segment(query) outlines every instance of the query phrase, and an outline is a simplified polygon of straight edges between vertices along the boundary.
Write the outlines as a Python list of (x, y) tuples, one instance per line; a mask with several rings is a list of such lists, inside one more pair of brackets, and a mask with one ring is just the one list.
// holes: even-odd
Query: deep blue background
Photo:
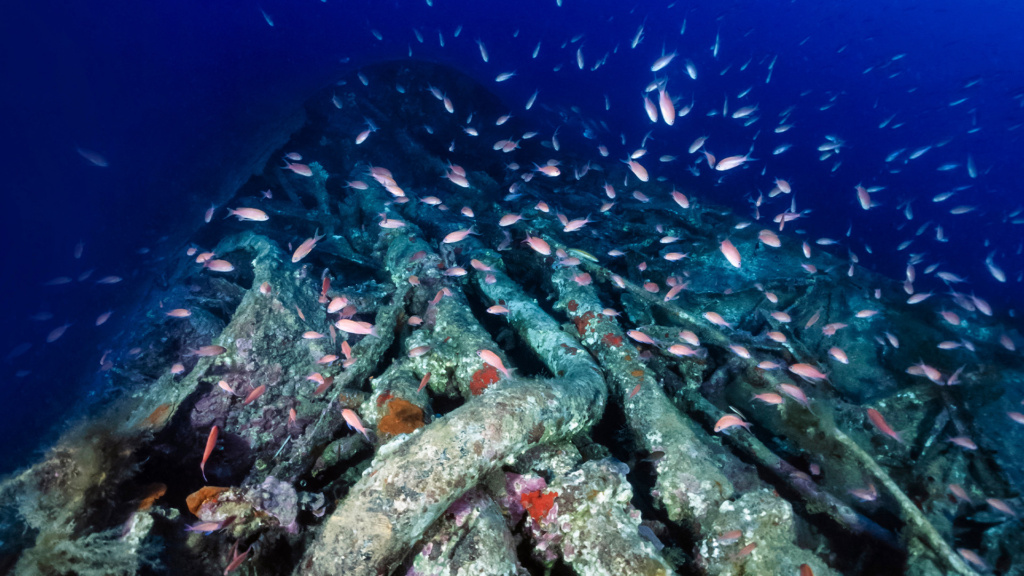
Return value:
[[(797, 207), (814, 211), (801, 225), (811, 237), (842, 238), (866, 265), (900, 277), (910, 251), (970, 280), (966, 289), (988, 299), (1004, 319), (1021, 301), (1021, 226), (1005, 223), (1007, 213), (1024, 204), (1019, 184), (1024, 95), (1024, 45), (1018, 33), (1024, 10), (1020, 3), (932, 1), (665, 3), (567, 0), (560, 9), (553, 0), (506, 3), (448, 0), (396, 2), (363, 1), (167, 2), (58, 3), (6, 3), (0, 18), (4, 171), (0, 356), (25, 341), (34, 344), (29, 353), (0, 365), (0, 437), (22, 458), (48, 426), (78, 401), (104, 348), (131, 345), (113, 337), (131, 321), (93, 328), (97, 313), (118, 307), (118, 299), (160, 265), (161, 239), (198, 225), (221, 164), (260, 123), (284, 114), (347, 71), (376, 61), (413, 56), (449, 63), (494, 88), (515, 115), (528, 116), (545, 137), (560, 123), (558, 113), (576, 105), (585, 119), (605, 121), (609, 131), (590, 142), (568, 125), (559, 133), (565, 148), (595, 159), (599, 141), (613, 151), (606, 163), (625, 157), (650, 129), (639, 95), (653, 77), (648, 67), (666, 49), (680, 54), (662, 74), (680, 105), (695, 100), (695, 111), (672, 127), (655, 127), (647, 167), (690, 193), (749, 211), (745, 198), (768, 191), (775, 176), (788, 179), (796, 190)], [(701, 134), (717, 157), (746, 153), (756, 131), (754, 162), (745, 170), (690, 177), (685, 147)], [(757, 103), (762, 120), (745, 129), (738, 120), (706, 116), (728, 97), (730, 110)], [(817, 148), (829, 133), (846, 140), (839, 170), (830, 172), (835, 159), (819, 163)], [(950, 142), (907, 164), (883, 162), (890, 151), (934, 144), (945, 139)], [(935, 243), (933, 226), (904, 253), (894, 249), (927, 221), (942, 225), (950, 243)], [(887, 186), (874, 196), (880, 207), (863, 213), (852, 191), (857, 184)], [(96, 268), (89, 282), (43, 288), (44, 280)], [(949, 173), (935, 171), (942, 162), (965, 162), (970, 152), (982, 174), (972, 181), (963, 167)], [(996, 284), (983, 267), (984, 256), (993, 249), (1010, 282)], [(110, 167), (92, 167), (75, 152), (76, 145), (103, 153)], [(779, 112), (793, 105), (793, 130), (774, 135)], [(974, 186), (941, 205), (929, 200), (936, 194), (967, 183)], [(74, 323), (62, 340), (46, 345), (45, 334), (64, 321)], [(94, 286), (93, 280), (108, 273), (127, 278), (120, 286)], [(979, 207), (972, 214), (951, 217), (947, 210), (962, 203)], [(897, 204), (913, 199), (914, 221), (907, 223)], [(700, 74), (694, 83), (684, 72), (683, 60), (692, 59)], [(537, 106), (528, 114), (521, 105), (539, 87)], [(629, 45), (641, 23), (645, 26), (644, 41), (634, 50)], [(475, 39), (486, 42), (491, 62), (482, 63)], [(784, 197), (761, 213), (773, 216), (790, 201)], [(86, 244), (82, 261), (73, 260), (72, 249), (80, 239)], [(878, 129), (878, 124), (893, 113), (899, 129)], [(515, 69), (517, 77), (495, 85), (496, 74)], [(574, 55), (581, 45), (587, 70), (578, 70)], [(662, 153), (680, 156), (674, 164), (654, 162)], [(29, 320), (38, 311), (52, 312), (52, 321)], [(606, 66), (590, 72), (593, 62), (610, 52)], [(794, 147), (775, 157), (771, 150), (785, 141)], [(717, 60), (710, 53), (717, 32), (722, 39)], [(939, 283), (923, 278), (920, 289), (943, 289)], [(764, 84), (771, 59), (777, 58), (770, 84)], [(260, 6), (275, 20), (272, 28), (264, 21)], [(538, 59), (529, 57), (538, 41), (543, 41)], [(424, 35), (423, 45), (414, 38), (413, 26)], [(742, 103), (736, 94), (754, 86)], [(851, 239), (841, 237), (852, 222)], [(9, 458), (0, 471), (19, 462)], [(819, 111), (834, 96), (835, 106)]]

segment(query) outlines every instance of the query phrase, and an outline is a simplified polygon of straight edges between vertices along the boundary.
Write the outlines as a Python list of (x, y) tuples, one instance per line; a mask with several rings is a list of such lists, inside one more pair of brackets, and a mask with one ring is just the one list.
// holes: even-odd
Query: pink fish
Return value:
[(732, 352), (738, 356), (745, 359), (750, 359), (751, 355), (748, 349), (744, 347), (739, 345), (732, 344), (728, 346)]
[(792, 384), (786, 383), (780, 383), (779, 387), (781, 391), (805, 407), (809, 407), (809, 401), (802, 389)]
[(474, 233), (474, 227), (471, 227), (467, 229), (463, 229), (447, 234), (442, 241), (443, 244), (450, 244), (460, 242), (469, 236), (469, 235)]
[(476, 270), (484, 272), (493, 271), (493, 268), (476, 259), (471, 259), (470, 263), (472, 267)]
[(239, 207), (235, 209), (228, 209), (228, 217), (232, 216), (236, 216), (239, 221), (267, 221), (270, 217), (262, 210), (254, 208)]
[(514, 214), (510, 213), (502, 216), (499, 221), (499, 226), (504, 227), (510, 226), (521, 220), (522, 220), (522, 216), (518, 214)]
[(206, 346), (203, 346), (193, 351), (195, 354), (201, 357), (211, 357), (216, 356), (222, 354), (226, 352), (226, 348), (216, 345), (210, 345)]
[(234, 516), (230, 518), (218, 521), (201, 522), (193, 525), (186, 525), (186, 532), (203, 533), (207, 534), (221, 529), (234, 520)]
[(464, 268), (460, 267), (450, 267), (443, 271), (443, 275), (451, 277), (459, 277), (467, 275), (468, 271)]
[(668, 352), (671, 354), (682, 357), (686, 357), (699, 356), (701, 352), (682, 344), (673, 344), (668, 348)]
[(765, 229), (759, 232), (758, 238), (760, 242), (771, 247), (777, 248), (781, 246), (781, 241), (775, 233), (769, 230)]
[(829, 355), (831, 356), (836, 360), (844, 364), (848, 364), (849, 362), (848, 357), (845, 352), (841, 348), (833, 347), (828, 350)]
[(342, 408), (342, 416), (350, 428), (355, 430), (360, 433), (362, 433), (369, 442), (370, 438), (367, 430), (356, 413), (348, 408)]
[(848, 326), (847, 324), (839, 322), (834, 323), (829, 323), (822, 327), (822, 331), (823, 335), (828, 336), (833, 336), (839, 330), (844, 328)]
[(1007, 503), (1000, 499), (992, 498), (987, 498), (986, 501), (990, 506), (999, 511), (1010, 516), (1016, 517), (1017, 515), (1013, 510)]
[(867, 210), (871, 208), (871, 199), (867, 190), (867, 189), (860, 185), (855, 186), (856, 191), (858, 200), (863, 210)]
[(789, 366), (789, 371), (802, 377), (807, 380), (812, 381), (825, 379), (828, 377), (812, 365), (803, 363), (799, 363)]
[(549, 244), (541, 238), (527, 235), (526, 240), (523, 241), (532, 249), (542, 255), (546, 256), (551, 254), (551, 249)]
[(208, 269), (215, 272), (230, 272), (234, 270), (234, 266), (228, 261), (220, 259), (212, 259), (204, 262), (204, 268)]
[(863, 502), (869, 502), (877, 500), (878, 495), (877, 490), (873, 483), (869, 483), (868, 488), (852, 489), (848, 492)]
[(378, 336), (378, 334), (375, 326), (367, 322), (363, 322), (346, 319), (340, 319), (334, 324), (339, 330), (353, 334)]
[(510, 374), (504, 365), (500, 357), (492, 351), (485, 349), (480, 349), (477, 353), (480, 358), (486, 363), (492, 366), (501, 372), (506, 378), (510, 378)]
[(671, 98), (665, 89), (661, 89), (659, 92), (659, 106), (664, 122), (670, 126), (674, 124), (676, 116), (675, 108)]
[(682, 208), (687, 209), (690, 207), (690, 203), (686, 195), (678, 191), (673, 190), (671, 194), (674, 201)]
[(739, 166), (752, 159), (749, 155), (747, 155), (726, 157), (719, 161), (715, 166), (715, 170), (720, 171), (725, 171)]
[(292, 255), (292, 263), (297, 263), (310, 253), (319, 241), (323, 239), (325, 235), (318, 235), (318, 229), (312, 238), (309, 238), (302, 242)]
[(730, 240), (726, 239), (721, 242), (720, 247), (721, 251), (729, 263), (736, 268), (741, 268), (741, 257), (737, 248), (732, 244)]
[(988, 570), (988, 566), (978, 554), (968, 549), (962, 548), (958, 548), (957, 551), (960, 556), (966, 561), (974, 565), (982, 570)]
[(591, 222), (588, 215), (588, 218), (576, 219), (569, 221), (564, 224), (563, 232), (572, 232), (577, 231), (583, 228), (586, 224)]
[(424, 355), (430, 351), (431, 347), (427, 345), (419, 346), (410, 349), (408, 355), (411, 358), (416, 358)]
[(284, 166), (281, 168), (290, 170), (299, 175), (303, 176), (308, 177), (312, 176), (312, 170), (308, 165), (299, 163), (295, 163), (286, 161)]
[(732, 325), (725, 321), (723, 317), (716, 312), (710, 311), (704, 313), (703, 317), (713, 324), (724, 327), (732, 328)]
[(627, 336), (628, 336), (635, 341), (644, 344), (654, 345), (656, 344), (653, 338), (646, 334), (640, 331), (636, 330), (631, 330), (627, 331)]
[(714, 431), (715, 433), (735, 427), (741, 427), (745, 428), (749, 431), (752, 424), (741, 419), (737, 416), (730, 414), (728, 414), (721, 417), (716, 423), (714, 427)]
[(633, 174), (642, 182), (649, 182), (649, 175), (647, 170), (639, 163), (632, 159), (624, 161), (629, 167)]
[(884, 434), (891, 437), (901, 443), (903, 442), (899, 434), (891, 428), (882, 415), (876, 410), (870, 407), (867, 411), (869, 420)]
[(956, 436), (948, 439), (948, 441), (967, 450), (976, 450), (978, 447), (975, 442), (968, 437), (964, 436)]
[(207, 480), (205, 474), (205, 465), (214, 448), (215, 448), (219, 430), (218, 426), (214, 425), (210, 431), (204, 451), (200, 466), (201, 472), (205, 481)]
[(753, 398), (772, 405), (780, 405), (783, 401), (782, 397), (778, 394), (774, 393), (763, 393), (759, 394), (755, 394)]
[(237, 552), (238, 542), (237, 540), (232, 550), (232, 560), (226, 567), (223, 573), (224, 576), (226, 576), (231, 572), (235, 570), (244, 562), (252, 548), (251, 546), (244, 552), (240, 554)]
[(67, 329), (72, 324), (68, 323), (53, 329), (48, 335), (46, 339), (47, 343), (51, 343), (54, 342), (63, 336)]
[(972, 503), (970, 498), (965, 489), (961, 486), (957, 484), (949, 484), (948, 487), (950, 491), (957, 499), (965, 502), (969, 504)]
[(556, 177), (560, 175), (560, 169), (555, 165), (550, 165), (540, 166), (535, 164), (535, 171), (545, 175), (549, 177)]

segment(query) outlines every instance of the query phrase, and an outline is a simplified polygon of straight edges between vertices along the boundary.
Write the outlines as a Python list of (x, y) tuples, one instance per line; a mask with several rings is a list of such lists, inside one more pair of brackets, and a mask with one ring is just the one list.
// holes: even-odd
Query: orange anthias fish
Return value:
[(721, 417), (715, 424), (714, 429), (715, 433), (735, 427), (743, 427), (749, 430), (752, 424), (741, 419), (737, 416), (730, 414), (728, 414)]
[(486, 363), (499, 370), (506, 378), (510, 378), (510, 373), (504, 365), (500, 357), (492, 351), (485, 349), (480, 349), (477, 353), (480, 358)]
[(238, 542), (237, 540), (232, 550), (232, 560), (226, 567), (224, 571), (224, 576), (237, 569), (246, 559), (253, 547), (251, 547), (244, 552), (240, 554), (237, 552)]
[(314, 237), (306, 239), (295, 251), (292, 257), (292, 262), (297, 263), (310, 253), (317, 243), (325, 237), (325, 235), (319, 235), (318, 230), (314, 233)]
[(474, 234), (474, 227), (471, 226), (470, 228), (457, 230), (446, 235), (442, 241), (443, 244), (450, 244), (459, 242), (467, 238), (470, 234)]
[(200, 466), (201, 472), (205, 481), (207, 481), (205, 474), (205, 465), (214, 448), (215, 448), (219, 430), (218, 426), (214, 425), (211, 429), (207, 441)]
[(788, 367), (789, 371), (802, 377), (807, 380), (812, 381), (825, 379), (828, 377), (812, 365), (803, 363), (796, 363)]
[(627, 330), (627, 336), (639, 343), (646, 344), (654, 345), (656, 344), (653, 338), (646, 334), (640, 331), (636, 330)]
[(243, 405), (247, 405), (253, 402), (265, 393), (266, 389), (266, 385), (260, 385), (251, 391), (246, 397), (243, 402)]
[(758, 394), (754, 394), (753, 398), (772, 405), (780, 405), (783, 401), (782, 397), (778, 394), (774, 393), (762, 393)]
[(704, 313), (703, 317), (710, 322), (714, 324), (719, 326), (731, 328), (733, 326), (725, 321), (723, 317), (716, 312), (710, 311)]
[(334, 324), (337, 328), (345, 332), (362, 335), (370, 335), (377, 336), (377, 331), (375, 326), (367, 322), (356, 321), (348, 319), (340, 319)]
[(215, 272), (230, 272), (234, 270), (234, 266), (228, 261), (220, 259), (211, 259), (205, 261), (203, 267)]
[(355, 430), (360, 433), (362, 433), (369, 442), (370, 438), (368, 432), (355, 412), (350, 409), (344, 408), (342, 411), (342, 416), (350, 428)]
[(267, 221), (269, 217), (264, 211), (256, 208), (239, 207), (235, 209), (228, 209), (228, 216), (225, 217), (236, 216), (241, 221), (245, 220), (250, 221)]
[(727, 239), (722, 241), (720, 247), (721, 251), (731, 265), (736, 268), (741, 268), (741, 257), (739, 252), (736, 247), (732, 244), (730, 240)]
[(211, 357), (216, 356), (222, 354), (226, 352), (226, 348), (216, 345), (210, 345), (206, 346), (202, 346), (194, 351), (195, 354), (201, 357)]
[(893, 438), (899, 442), (903, 442), (899, 434), (891, 428), (882, 415), (876, 410), (870, 407), (867, 411), (869, 420), (883, 433)]
[(542, 255), (546, 256), (551, 254), (551, 250), (550, 246), (547, 242), (540, 238), (527, 235), (527, 239), (523, 241), (531, 248)]

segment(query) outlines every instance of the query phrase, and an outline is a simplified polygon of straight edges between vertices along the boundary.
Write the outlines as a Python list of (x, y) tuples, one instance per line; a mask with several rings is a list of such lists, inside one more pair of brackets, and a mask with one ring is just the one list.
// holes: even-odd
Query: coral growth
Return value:
[(479, 395), (492, 384), (498, 381), (500, 377), (498, 370), (493, 366), (485, 363), (483, 367), (474, 373), (470, 385), (470, 390), (473, 395)]
[(385, 414), (378, 423), (378, 431), (384, 434), (394, 435), (410, 433), (424, 425), (424, 414), (422, 409), (406, 400), (399, 398), (395, 398), (387, 403)]
[(534, 491), (525, 493), (520, 496), (520, 501), (523, 507), (535, 522), (539, 522), (546, 517), (554, 505), (554, 501), (558, 494), (557, 492), (552, 492)]
[(230, 489), (226, 487), (205, 486), (200, 489), (187, 496), (186, 503), (188, 510), (194, 515), (199, 515), (199, 511), (202, 506), (208, 502), (215, 502), (218, 495)]

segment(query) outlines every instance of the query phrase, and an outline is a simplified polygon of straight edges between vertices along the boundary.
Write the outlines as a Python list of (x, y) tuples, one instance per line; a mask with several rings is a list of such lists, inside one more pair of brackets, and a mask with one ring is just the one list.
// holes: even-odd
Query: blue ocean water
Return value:
[[(557, 127), (563, 149), (596, 162), (617, 162), (645, 143), (648, 169), (688, 193), (754, 218), (753, 199), (763, 194), (762, 220), (790, 208), (811, 212), (794, 224), (812, 241), (826, 236), (840, 243), (823, 249), (857, 255), (861, 264), (902, 280), (909, 260), (916, 259), (917, 291), (948, 292), (936, 274), (944, 270), (967, 280), (952, 287), (985, 298), (999, 320), (1013, 324), (1021, 304), (1023, 198), (1017, 181), (1024, 84), (1019, 66), (1024, 49), (1016, 33), (1024, 8), (1011, 2), (703, 3), (524, 1), (515, 3), (279, 1), (227, 3), (28, 3), (4, 6), (2, 22), (6, 176), (2, 262), (5, 329), (0, 342), (0, 435), (9, 451), (0, 472), (24, 462), (50, 429), (103, 384), (95, 372), (105, 349), (130, 346), (133, 319), (117, 313), (141, 295), (132, 289), (159, 274), (174, 238), (186, 236), (200, 224), (223, 170), (263, 124), (286, 114), (345, 73), (379, 61), (412, 58), (447, 63), (492, 88), (513, 114), (547, 136)], [(692, 101), (694, 110), (671, 126), (649, 122), (641, 100), (646, 86), (660, 78), (680, 108)], [(727, 172), (710, 170), (702, 154), (689, 155), (686, 148), (700, 135), (717, 158), (749, 153), (754, 160)], [(857, 185), (885, 188), (871, 194), (875, 207), (863, 211), (854, 192)], [(794, 194), (767, 199), (776, 177), (789, 181)], [(678, 57), (656, 74), (649, 69), (657, 57), (675, 51)], [(997, 282), (984, 263), (990, 253), (1007, 280)], [(45, 342), (52, 329), (70, 323), (61, 339)], [(840, 142), (839, 150), (823, 160), (822, 144)], [(102, 155), (104, 167), (95, 165), (77, 149)], [(751, 117), (731, 118), (742, 106), (757, 106)], [(124, 279), (115, 285), (95, 283), (110, 274)], [(109, 322), (96, 327), (96, 316), (112, 310)], [(68, 284), (44, 285), (59, 276), (72, 279)], [(498, 74), (515, 71), (511, 80), (494, 82)], [(692, 61), (697, 78), (688, 75), (685, 61)], [(599, 144), (610, 149), (607, 160), (598, 154)], [(535, 90), (536, 106), (523, 110)], [(778, 134), (779, 123), (794, 125)]]

